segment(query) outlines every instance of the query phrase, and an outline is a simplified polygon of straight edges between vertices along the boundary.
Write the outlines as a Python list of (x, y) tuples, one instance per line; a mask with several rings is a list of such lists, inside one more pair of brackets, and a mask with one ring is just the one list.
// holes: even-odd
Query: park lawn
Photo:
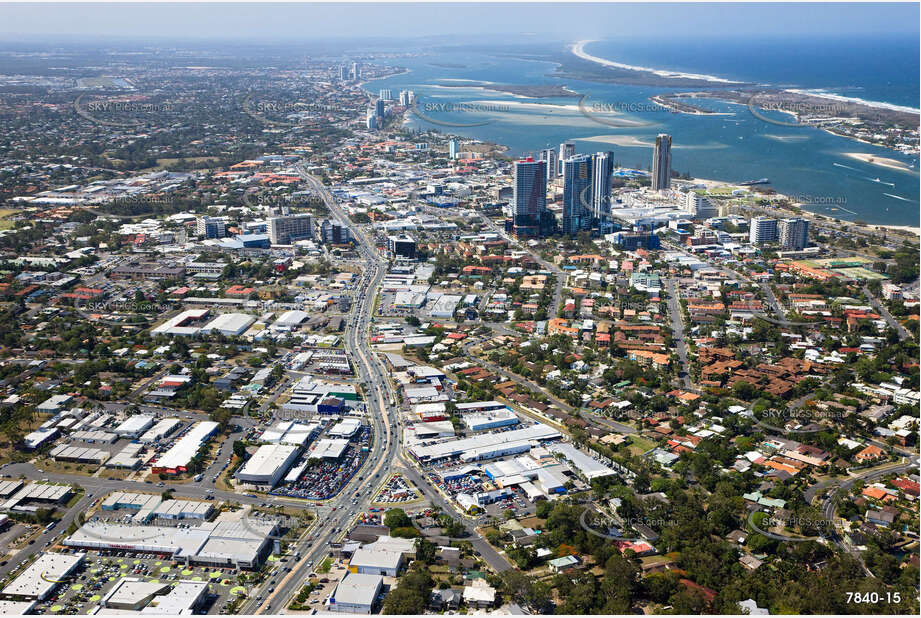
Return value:
[(12, 209), (0, 209), (0, 230), (12, 229), (14, 226), (14, 222), (9, 217), (19, 212), (18, 210)]
[(652, 441), (634, 434), (629, 436), (630, 442), (629, 449), (630, 455), (639, 455), (655, 447), (657, 444)]

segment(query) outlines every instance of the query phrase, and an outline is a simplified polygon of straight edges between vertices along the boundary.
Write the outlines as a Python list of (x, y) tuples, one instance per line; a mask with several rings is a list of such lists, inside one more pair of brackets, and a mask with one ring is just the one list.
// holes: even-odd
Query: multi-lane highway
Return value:
[(367, 410), (373, 429), (373, 441), (367, 460), (360, 473), (347, 484), (340, 493), (317, 509), (317, 523), (308, 535), (297, 544), (294, 555), (301, 555), (300, 560), (285, 577), (273, 584), (271, 580), (262, 586), (267, 592), (257, 591), (240, 612), (246, 614), (279, 614), (303, 585), (309, 574), (329, 552), (329, 544), (340, 538), (356, 514), (365, 509), (373, 498), (371, 492), (390, 471), (399, 452), (396, 426), (390, 416), (389, 395), (380, 362), (370, 349), (368, 334), (378, 287), (385, 273), (384, 260), (376, 255), (373, 245), (362, 231), (355, 228), (329, 192), (320, 181), (299, 167), (301, 176), (323, 200), (330, 212), (346, 226), (358, 243), (358, 249), (367, 265), (358, 287), (357, 301), (349, 315), (344, 338), (346, 350), (355, 363), (356, 374), (363, 382)]

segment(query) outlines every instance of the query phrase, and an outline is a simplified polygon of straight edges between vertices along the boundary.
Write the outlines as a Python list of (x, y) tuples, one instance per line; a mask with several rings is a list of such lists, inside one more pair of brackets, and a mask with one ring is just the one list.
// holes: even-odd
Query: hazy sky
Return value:
[(891, 4), (870, 3), (760, 4), (648, 4), (566, 3), (438, 4), (388, 3), (300, 4), (188, 3), (166, 4), (73, 4), (0, 4), (0, 31), (7, 39), (52, 34), (129, 37), (148, 36), (188, 39), (216, 38), (273, 40), (363, 36), (400, 37), (441, 34), (457, 36), (452, 42), (463, 43), (464, 37), (482, 34), (529, 33), (555, 36), (562, 39), (603, 38), (637, 35), (694, 36), (765, 34), (910, 33), (919, 34), (919, 7), (918, 3)]

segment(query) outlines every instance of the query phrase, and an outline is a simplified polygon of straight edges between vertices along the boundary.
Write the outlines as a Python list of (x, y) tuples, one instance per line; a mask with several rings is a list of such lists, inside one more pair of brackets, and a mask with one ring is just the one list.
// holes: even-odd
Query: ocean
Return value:
[[(806, 208), (816, 213), (842, 219), (892, 225), (919, 226), (919, 188), (918, 157), (840, 137), (815, 128), (783, 125), (791, 117), (773, 113), (763, 114), (782, 123), (776, 125), (755, 116), (743, 105), (707, 100), (698, 104), (724, 115), (694, 115), (671, 113), (650, 104), (649, 96), (688, 89), (607, 84), (549, 77), (555, 66), (552, 62), (515, 58), (506, 47), (467, 49), (461, 46), (448, 49), (419, 49), (415, 56), (391, 62), (409, 68), (411, 72), (366, 84), (367, 91), (412, 89), (417, 95), (420, 114), (409, 114), (410, 126), (505, 144), (511, 156), (522, 156), (572, 140), (578, 152), (613, 151), (618, 164), (648, 170), (656, 134), (665, 132), (673, 136), (673, 170), (701, 178), (737, 182), (767, 177), (776, 190), (808, 204)], [(733, 40), (678, 42), (665, 38), (651, 41), (599, 41), (586, 44), (585, 51), (593, 56), (636, 66), (714, 76), (733, 80), (809, 90), (913, 108), (919, 108), (917, 42), (908, 40), (798, 39)], [(448, 87), (468, 80), (501, 84), (563, 86), (579, 95), (575, 97), (532, 98), (468, 87)], [(910, 169), (896, 169), (854, 159), (849, 152), (894, 159)]]

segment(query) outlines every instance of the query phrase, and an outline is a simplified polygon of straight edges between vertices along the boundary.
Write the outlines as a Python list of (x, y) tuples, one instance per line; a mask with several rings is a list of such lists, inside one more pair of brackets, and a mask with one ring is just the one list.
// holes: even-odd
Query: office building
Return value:
[(416, 259), (416, 242), (412, 237), (407, 234), (400, 234), (399, 236), (388, 236), (388, 249), (394, 257), (400, 257), (412, 260)]
[(666, 134), (659, 134), (656, 139), (653, 157), (651, 186), (652, 190), (657, 191), (670, 188), (671, 172), (671, 151), (672, 139), (670, 135)]
[(385, 117), (385, 109), (386, 111), (385, 101), (382, 99), (378, 99), (375, 103), (375, 115), (381, 118)]
[(385, 101), (389, 101), (393, 100), (392, 93), (391, 89), (380, 89), (379, 92), (379, 99)]
[(456, 139), (451, 139), (448, 144), (449, 158), (453, 160), (453, 159), (457, 158), (458, 148), (458, 143)]
[(591, 199), (592, 179), (592, 157), (583, 154), (574, 156), (563, 161), (563, 174), (564, 180), (562, 226), (563, 235), (575, 236), (581, 231), (590, 229), (592, 221)]
[(198, 236), (207, 239), (223, 238), (226, 234), (226, 228), (224, 220), (219, 217), (214, 217), (202, 216), (197, 218), (196, 225), (196, 232)]
[(327, 219), (322, 222), (320, 229), (320, 236), (323, 243), (330, 244), (347, 244), (351, 242), (351, 236), (348, 228), (337, 221)]
[(516, 236), (539, 236), (541, 232), (541, 223), (543, 214), (546, 210), (546, 177), (547, 169), (545, 161), (535, 161), (532, 157), (514, 162), (513, 209), (513, 230)]
[(575, 144), (572, 142), (565, 142), (560, 144), (559, 149), (558, 166), (556, 174), (559, 176), (563, 174), (563, 165), (565, 160), (575, 156)]
[(718, 209), (705, 195), (692, 191), (686, 195), (684, 210), (692, 215), (696, 219), (706, 219), (718, 216)]
[(751, 244), (760, 244), (776, 242), (778, 239), (778, 231), (777, 220), (764, 217), (754, 217), (750, 222), (749, 240)]
[(309, 239), (313, 239), (313, 217), (307, 214), (294, 215), (270, 218), (268, 223), (270, 242), (274, 245), (287, 245), (297, 240)]
[(375, 114), (374, 108), (369, 108), (367, 112), (366, 119), (366, 128), (370, 130), (376, 130), (378, 127), (377, 117)]
[(546, 177), (546, 183), (548, 190), (552, 180), (552, 179), (558, 176), (559, 166), (557, 152), (554, 148), (548, 148), (540, 151), (539, 159), (545, 163)]
[(594, 219), (599, 220), (608, 217), (610, 213), (613, 163), (613, 152), (597, 152), (593, 157), (592, 170), (592, 212)]
[(797, 217), (780, 220), (778, 224), (778, 232), (780, 243), (785, 249), (798, 250), (805, 249), (808, 245), (808, 237), (809, 221), (803, 218)]
[(347, 81), (348, 79), (348, 70), (346, 66), (344, 65), (340, 65), (339, 68), (339, 80), (343, 82)]

